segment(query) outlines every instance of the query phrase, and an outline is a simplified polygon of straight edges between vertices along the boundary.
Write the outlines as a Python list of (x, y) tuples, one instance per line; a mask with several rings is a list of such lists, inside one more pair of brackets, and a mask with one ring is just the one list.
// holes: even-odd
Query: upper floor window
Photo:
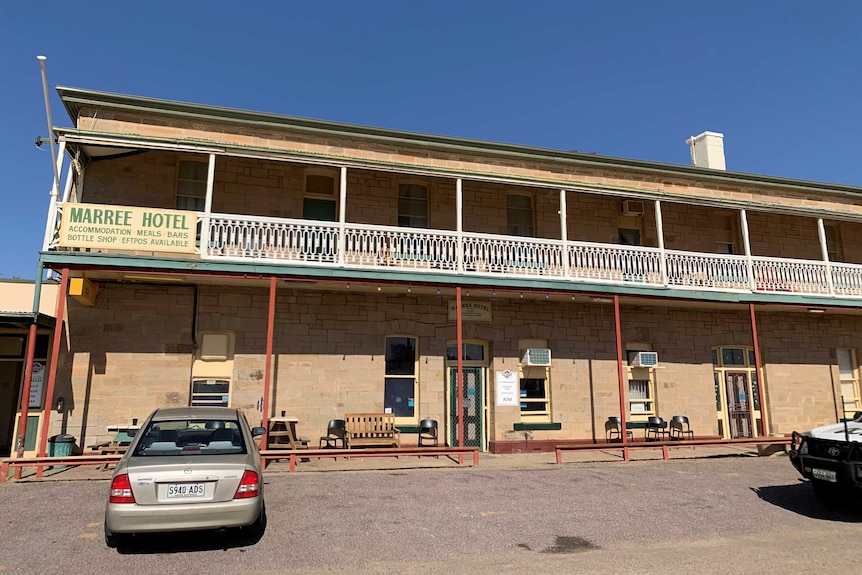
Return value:
[(619, 242), (621, 245), (632, 246), (641, 246), (641, 233), (639, 229), (625, 228), (618, 228), (619, 236)]
[(176, 208), (181, 210), (204, 211), (206, 199), (208, 168), (208, 162), (190, 161), (179, 161), (176, 200)]
[(507, 198), (507, 233), (511, 235), (529, 237), (534, 237), (534, 223), (532, 199), (530, 196), (520, 195), (509, 195)]
[(734, 233), (733, 216), (721, 214), (717, 218), (719, 226), (717, 231), (716, 252), (720, 254), (735, 254), (734, 241)]
[(838, 226), (834, 225), (824, 225), (825, 235), (826, 235), (827, 253), (830, 261), (838, 262), (842, 261), (841, 248), (841, 244)]
[(305, 171), (305, 194), (303, 200), (303, 219), (323, 221), (337, 221), (337, 172), (323, 168), (312, 168)]
[(428, 228), (428, 200), (427, 187), (420, 184), (407, 183), (399, 185), (398, 204), (398, 225), (404, 227)]

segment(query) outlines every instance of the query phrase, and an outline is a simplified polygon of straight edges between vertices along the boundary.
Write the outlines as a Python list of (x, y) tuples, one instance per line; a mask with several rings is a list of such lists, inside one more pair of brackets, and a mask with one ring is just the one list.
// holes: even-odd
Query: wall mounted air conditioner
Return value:
[(620, 214), (624, 216), (643, 216), (645, 208), (643, 201), (637, 200), (624, 200), (620, 202)]
[(658, 357), (657, 352), (640, 351), (636, 354), (631, 364), (634, 367), (654, 367), (658, 366)]
[(551, 354), (550, 349), (538, 348), (525, 349), (524, 351), (521, 362), (523, 366), (551, 366)]

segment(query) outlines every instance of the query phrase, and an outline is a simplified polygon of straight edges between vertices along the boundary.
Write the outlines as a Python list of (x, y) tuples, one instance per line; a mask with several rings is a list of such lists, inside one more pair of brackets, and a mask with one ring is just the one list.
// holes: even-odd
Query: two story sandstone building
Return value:
[[(57, 89), (75, 127), (54, 129), (62, 157), (46, 228), (40, 264), (60, 279), (61, 315), (47, 362), (53, 385), (45, 386), (42, 414), (54, 409), (45, 433), (71, 432), (82, 446), (103, 440), (160, 405), (212, 404), (237, 406), (255, 423), (283, 415), (296, 418), (299, 434), (317, 439), (329, 421), (350, 412), (393, 412), (408, 444), (421, 419), (436, 419), (445, 443), (472, 445), (497, 453), (546, 449), (565, 442), (605, 442), (608, 416), (637, 424), (652, 416), (686, 415), (696, 436), (733, 438), (780, 434), (831, 422), (860, 409), (859, 358), (862, 293), (862, 188), (729, 172), (717, 167), (682, 166), (406, 132), (70, 88)], [(720, 135), (705, 133), (691, 143), (700, 160), (721, 153)]]

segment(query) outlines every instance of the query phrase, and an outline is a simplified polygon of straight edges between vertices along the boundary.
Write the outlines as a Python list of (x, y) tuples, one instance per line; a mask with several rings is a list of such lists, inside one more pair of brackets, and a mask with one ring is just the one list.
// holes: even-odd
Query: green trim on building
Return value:
[(668, 288), (662, 286), (640, 287), (573, 280), (538, 280), (519, 278), (508, 278), (503, 274), (497, 276), (477, 276), (427, 272), (421, 273), (396, 270), (365, 270), (350, 268), (324, 268), (298, 265), (227, 262), (194, 259), (160, 258), (114, 254), (97, 254), (82, 252), (40, 252), (40, 263), (55, 270), (67, 266), (73, 269), (101, 268), (107, 271), (133, 270), (137, 273), (169, 271), (194, 275), (222, 274), (245, 278), (267, 278), (274, 276), (284, 280), (337, 280), (367, 283), (393, 283), (405, 285), (495, 289), (545, 294), (590, 295), (601, 297), (616, 295), (678, 300), (747, 304), (788, 304), (815, 307), (862, 307), (862, 299), (806, 296), (781, 292), (773, 294), (738, 292), (729, 293)]
[(546, 430), (561, 430), (562, 426), (561, 423), (554, 423), (514, 423), (513, 427), (514, 431)]

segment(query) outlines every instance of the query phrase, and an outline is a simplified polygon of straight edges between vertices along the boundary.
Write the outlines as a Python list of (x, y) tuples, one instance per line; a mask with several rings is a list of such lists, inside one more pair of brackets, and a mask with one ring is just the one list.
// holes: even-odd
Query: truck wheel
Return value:
[(816, 480), (812, 480), (812, 484), (815, 495), (820, 502), (829, 507), (837, 507), (841, 502), (841, 490), (836, 484), (828, 482)]

